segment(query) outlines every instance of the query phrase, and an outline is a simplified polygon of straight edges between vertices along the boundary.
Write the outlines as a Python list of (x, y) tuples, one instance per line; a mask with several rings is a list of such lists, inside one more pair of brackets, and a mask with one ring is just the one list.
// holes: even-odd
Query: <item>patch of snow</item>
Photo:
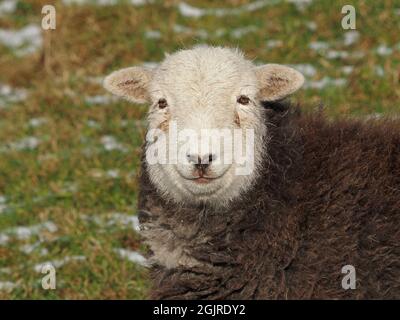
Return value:
[(106, 173), (107, 177), (114, 179), (116, 179), (120, 177), (120, 171), (117, 169), (109, 169), (111, 170), (107, 170)]
[(247, 27), (233, 29), (231, 32), (231, 36), (238, 39), (247, 34), (253, 32), (255, 32), (259, 29), (255, 26), (245, 26)]
[(6, 199), (5, 197), (0, 195), (0, 214), (4, 213), (8, 207), (6, 204)]
[(329, 59), (336, 59), (341, 58), (339, 59), (344, 59), (349, 57), (349, 53), (347, 51), (329, 50), (328, 52), (327, 50), (326, 57)]
[(82, 215), (82, 219), (93, 222), (99, 226), (103, 227), (106, 226), (112, 226), (119, 225), (126, 226), (137, 232), (140, 232), (140, 226), (138, 218), (136, 215), (129, 215), (124, 213), (114, 212), (104, 215)]
[(340, 50), (329, 50), (325, 53), (325, 57), (329, 59), (345, 59), (349, 58), (358, 59), (363, 58), (365, 55), (365, 53), (361, 51), (355, 51), (350, 53), (346, 51)]
[(312, 77), (316, 75), (317, 71), (315, 67), (313, 65), (309, 64), (292, 64), (290, 66), (302, 73), (304, 76), (308, 77)]
[(173, 26), (173, 31), (176, 33), (191, 34), (202, 39), (204, 39), (208, 38), (208, 34), (206, 30), (202, 29), (200, 29), (196, 30), (182, 25), (176, 24), (174, 25)]
[(268, 40), (266, 43), (267, 48), (274, 48), (283, 46), (283, 41), (281, 40)]
[(350, 66), (343, 66), (341, 69), (341, 70), (344, 74), (348, 75), (352, 73), (354, 69), (354, 66), (348, 65)]
[[(112, 6), (116, 5), (122, 1), (119, 0), (62, 0), (63, 5), (70, 5), (74, 4), (79, 5), (84, 5), (91, 4), (99, 6)], [(141, 6), (146, 4), (150, 4), (154, 2), (153, 0), (129, 0), (129, 2), (128, 3), (134, 6)]]
[(17, 227), (12, 228), (7, 231), (10, 234), (15, 236), (19, 239), (21, 240), (23, 239), (27, 239), (42, 232), (43, 231), (47, 231), (51, 233), (57, 232), (58, 228), (54, 223), (50, 221), (46, 221), (46, 222), (39, 224), (27, 227), (23, 226)]
[(205, 9), (201, 9), (190, 5), (184, 2), (180, 2), (178, 5), (178, 8), (182, 16), (194, 18), (198, 18), (203, 16), (205, 15), (207, 11)]
[(146, 30), (145, 33), (145, 37), (148, 39), (160, 39), (162, 36), (161, 32), (157, 30)]
[(33, 136), (28, 136), (10, 144), (10, 148), (13, 150), (21, 151), (22, 150), (32, 150), (36, 149), (39, 144), (40, 144), (40, 140), (37, 138)]
[(297, 9), (301, 10), (305, 10), (312, 2), (312, 0), (287, 0), (287, 2), (291, 3), (296, 6)]
[(359, 41), (360, 35), (360, 34), (358, 31), (354, 30), (350, 31), (349, 31), (344, 34), (344, 44), (345, 46), (349, 46), (354, 44)]
[(108, 225), (120, 224), (125, 225), (131, 227), (134, 231), (139, 232), (140, 230), (140, 226), (138, 218), (136, 215), (129, 215), (121, 213), (112, 213), (109, 217)]
[[(40, 247), (40, 245), (44, 242), (40, 240), (32, 244), (26, 244), (19, 247), (19, 250), (24, 253), (26, 254), (30, 254), (35, 250)], [(40, 253), (41, 256), (47, 255), (48, 254), (48, 250), (45, 248), (41, 248)]]
[(42, 41), (43, 43), (42, 35), (40, 27), (34, 24), (31, 24), (19, 30), (0, 29), (0, 43), (14, 50), (17, 55), (21, 56), (33, 53), (42, 47)]
[(6, 204), (2, 203), (0, 203), (0, 214), (4, 213), (6, 211), (8, 207)]
[(4, 16), (7, 14), (13, 13), (16, 9), (17, 5), (17, 0), (2, 0), (4, 1), (0, 2), (0, 16)]
[(316, 22), (312, 21), (308, 21), (307, 23), (306, 21), (306, 27), (311, 31), (315, 31), (317, 30), (317, 26)]
[(338, 87), (346, 85), (347, 81), (347, 79), (343, 78), (333, 79), (329, 77), (325, 77), (320, 80), (316, 81), (310, 81), (306, 82), (304, 86), (305, 88), (318, 89), (322, 89), (326, 87), (331, 86)]
[(101, 127), (99, 123), (93, 120), (89, 120), (86, 122), (88, 127), (97, 129)]
[(63, 183), (61, 188), (59, 189), (59, 193), (68, 194), (72, 194), (77, 192), (79, 188), (78, 183), (70, 181), (67, 181)]
[(34, 118), (30, 119), (28, 123), (30, 127), (38, 127), (44, 124), (48, 121), (46, 118), (40, 117), (42, 118)]
[(330, 44), (326, 42), (320, 41), (317, 41), (309, 43), (309, 48), (315, 51), (322, 51), (327, 50), (330, 46)]
[(384, 77), (385, 73), (385, 71), (383, 67), (381, 66), (375, 66), (374, 70), (376, 75), (380, 77)]
[(12, 268), (4, 267), (2, 268), (0, 268), (0, 273), (5, 274), (10, 274), (12, 270), (10, 269)]
[(0, 291), (5, 291), (9, 292), (13, 290), (13, 289), (18, 285), (14, 283), (9, 281), (0, 281)]
[(4, 101), (6, 103), (13, 103), (25, 100), (27, 97), (27, 90), (22, 88), (13, 88), (9, 85), (3, 84), (0, 83), (0, 102)]
[(181, 15), (185, 17), (192, 18), (199, 18), (208, 15), (213, 15), (219, 17), (230, 15), (235, 15), (240, 14), (246, 12), (252, 12), (260, 9), (266, 6), (271, 5), (277, 4), (281, 2), (281, 0), (258, 0), (241, 6), (236, 8), (200, 8), (190, 5), (185, 2), (181, 1), (178, 5), (178, 9)]
[(114, 249), (114, 250), (121, 258), (126, 259), (131, 262), (138, 264), (142, 266), (147, 267), (149, 266), (149, 264), (147, 260), (144, 256), (137, 252), (121, 248), (116, 248), (118, 249)]
[(45, 267), (46, 265), (50, 265), (53, 266), (55, 268), (59, 268), (72, 261), (85, 261), (87, 257), (83, 256), (68, 256), (61, 259), (50, 261), (45, 262), (37, 264), (34, 266), (34, 270), (37, 272), (41, 272), (44, 266)]
[(8, 243), (10, 239), (9, 236), (3, 233), (0, 233), (0, 245), (4, 245), (3, 246), (7, 244)]
[(10, 239), (10, 237), (14, 237), (20, 240), (25, 240), (35, 235), (38, 235), (44, 231), (52, 233), (57, 232), (58, 228), (54, 223), (50, 221), (46, 221), (46, 222), (35, 225), (29, 226), (21, 226), (10, 228), (5, 230), (0, 233), (0, 244), (5, 245)]
[(114, 96), (106, 95), (97, 95), (95, 96), (89, 96), (85, 97), (85, 101), (87, 104), (96, 105), (104, 105), (113, 103), (116, 101), (118, 101), (118, 97)]
[(393, 49), (384, 44), (382, 44), (376, 49), (376, 53), (381, 56), (387, 56), (392, 54), (393, 53)]
[(101, 142), (103, 146), (106, 151), (113, 151), (115, 150), (123, 152), (127, 152), (128, 150), (124, 145), (117, 141), (115, 137), (108, 135), (101, 137)]

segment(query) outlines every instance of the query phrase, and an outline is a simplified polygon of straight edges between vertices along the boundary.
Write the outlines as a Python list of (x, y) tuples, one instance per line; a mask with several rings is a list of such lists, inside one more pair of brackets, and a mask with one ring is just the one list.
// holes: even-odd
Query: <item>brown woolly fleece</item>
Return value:
[[(161, 198), (148, 178), (144, 162), (140, 181), (139, 218), (144, 230), (145, 240), (157, 243), (165, 252), (181, 250), (187, 258), (188, 264), (168, 269), (159, 265), (152, 266), (153, 287), (150, 298), (161, 299), (361, 299), (400, 299), (400, 120), (328, 120), (322, 114), (302, 115), (296, 110), (275, 104), (269, 111), (268, 128), (272, 137), (268, 151), (270, 159), (253, 188), (226, 209), (216, 210), (206, 207), (180, 207)], [(342, 267), (346, 265), (353, 265), (356, 271), (356, 289), (342, 289)]]

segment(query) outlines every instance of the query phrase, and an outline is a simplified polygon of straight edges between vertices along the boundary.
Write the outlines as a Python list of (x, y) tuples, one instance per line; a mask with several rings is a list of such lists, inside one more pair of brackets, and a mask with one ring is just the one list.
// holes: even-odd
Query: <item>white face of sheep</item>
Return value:
[(146, 156), (147, 166), (150, 179), (164, 197), (180, 203), (200, 204), (204, 203), (216, 206), (224, 206), (247, 190), (255, 180), (264, 157), (268, 157), (268, 134), (265, 124), (266, 120), (260, 101), (272, 101), (282, 99), (300, 88), (304, 81), (303, 76), (295, 70), (282, 65), (270, 64), (256, 67), (238, 51), (225, 48), (197, 47), (190, 50), (183, 50), (168, 56), (157, 68), (131, 67), (114, 72), (106, 78), (104, 84), (106, 89), (135, 103), (151, 103), (148, 115), (149, 124), (147, 137)]

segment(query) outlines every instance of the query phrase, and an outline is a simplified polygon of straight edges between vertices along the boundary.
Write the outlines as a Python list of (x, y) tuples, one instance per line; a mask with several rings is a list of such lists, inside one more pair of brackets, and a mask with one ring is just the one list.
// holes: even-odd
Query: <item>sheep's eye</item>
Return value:
[(237, 102), (243, 105), (245, 105), (249, 104), (250, 100), (249, 97), (248, 97), (244, 95), (240, 95), (242, 96), (238, 97)]
[(159, 99), (158, 103), (158, 107), (161, 109), (163, 109), (167, 107), (168, 105), (166, 99)]

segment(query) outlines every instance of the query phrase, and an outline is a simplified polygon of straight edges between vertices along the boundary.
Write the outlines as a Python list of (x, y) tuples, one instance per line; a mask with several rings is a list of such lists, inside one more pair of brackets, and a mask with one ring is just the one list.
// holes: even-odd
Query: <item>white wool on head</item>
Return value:
[[(239, 149), (245, 150), (248, 142), (245, 138), (246, 128), (254, 133), (254, 147), (252, 148), (253, 168), (248, 174), (237, 174), (239, 165), (235, 160), (227, 163), (222, 160), (233, 149), (222, 146), (217, 161), (209, 153), (193, 152), (193, 143), (178, 142), (178, 146), (186, 149), (186, 154), (190, 160), (192, 155), (202, 161), (203, 156), (214, 160), (207, 167), (205, 176), (211, 179), (198, 179), (196, 167), (189, 159), (187, 163), (146, 164), (150, 179), (166, 200), (172, 200), (178, 203), (200, 204), (204, 203), (214, 206), (225, 206), (250, 188), (258, 175), (263, 158), (268, 156), (268, 135), (264, 111), (259, 101), (273, 101), (283, 98), (299, 89), (304, 81), (303, 76), (297, 71), (288, 67), (274, 64), (257, 67), (237, 49), (205, 46), (197, 46), (191, 49), (184, 50), (168, 55), (162, 63), (154, 69), (138, 67), (127, 68), (113, 73), (104, 80), (106, 89), (133, 102), (141, 103), (147, 101), (151, 103), (148, 115), (149, 130), (159, 130), (167, 135), (176, 126), (179, 134), (188, 129), (200, 134), (201, 130), (223, 130), (233, 132), (239, 128), (243, 138), (243, 144)], [(147, 143), (146, 155), (150, 155), (152, 143)], [(167, 143), (167, 152), (172, 147)]]

